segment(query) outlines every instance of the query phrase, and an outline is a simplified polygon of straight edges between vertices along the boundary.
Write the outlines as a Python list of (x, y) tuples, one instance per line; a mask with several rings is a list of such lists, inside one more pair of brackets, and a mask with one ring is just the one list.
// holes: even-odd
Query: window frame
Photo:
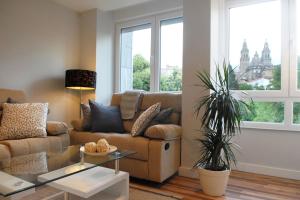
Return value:
[[(246, 92), (254, 101), (273, 102), (284, 102), (284, 119), (283, 123), (257, 122), (252, 122), (244, 121), (241, 125), (242, 128), (257, 129), (282, 130), (293, 131), (299, 131), (300, 124), (293, 124), (293, 102), (300, 102), (300, 89), (297, 88), (297, 83), (298, 79), (297, 74), (297, 63), (296, 42), (296, 29), (295, 31), (296, 23), (296, 0), (280, 0), (281, 6), (281, 90), (273, 91), (275, 90), (237, 90), (239, 91), (231, 90), (235, 93)], [(223, 29), (225, 34), (224, 54), (227, 62), (229, 61), (230, 35), (230, 9), (233, 8), (267, 2), (273, 1), (275, 0), (226, 0), (224, 8), (225, 12), (224, 13), (225, 17)]]
[[(121, 92), (121, 51), (121, 33), (122, 29), (147, 24), (151, 24), (151, 46), (150, 69), (150, 92), (160, 92), (160, 70), (161, 47), (160, 43), (161, 39), (160, 35), (161, 27), (161, 21), (166, 20), (183, 17), (182, 9), (176, 11), (172, 11), (150, 16), (139, 18), (132, 20), (117, 23), (115, 28), (116, 30), (115, 39), (116, 43), (115, 48), (116, 46), (115, 53), (115, 92)], [(169, 91), (177, 93), (182, 91)]]

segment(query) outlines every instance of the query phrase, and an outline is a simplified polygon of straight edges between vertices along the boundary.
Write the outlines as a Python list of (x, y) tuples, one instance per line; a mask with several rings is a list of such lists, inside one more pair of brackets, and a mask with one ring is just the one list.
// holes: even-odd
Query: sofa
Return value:
[[(71, 144), (84, 144), (88, 142), (96, 142), (100, 139), (104, 138), (111, 144), (116, 146), (121, 149), (125, 149), (137, 152), (127, 158), (120, 159), (120, 169), (129, 172), (131, 176), (156, 182), (162, 182), (177, 172), (180, 164), (181, 129), (180, 123), (181, 121), (181, 94), (169, 93), (146, 93), (141, 97), (140, 104), (138, 107), (138, 111), (135, 115), (134, 119), (130, 120), (123, 120), (123, 124), (124, 128), (127, 133), (107, 133), (82, 131), (82, 120), (77, 120), (71, 121), (74, 129), (70, 131), (70, 136)], [(170, 117), (171, 124), (161, 124), (151, 127), (151, 132), (147, 130), (145, 136), (132, 137), (130, 133), (134, 122), (141, 113), (149, 107), (157, 102), (161, 102), (161, 109), (169, 108), (172, 107), (174, 111)], [(121, 94), (113, 94), (111, 102), (111, 106), (119, 106), (121, 101)]]
[[(35, 138), (30, 138), (14, 140), (6, 140), (0, 141), (0, 160), (9, 159), (9, 158), (24, 155), (42, 152), (44, 151), (51, 152), (57, 152), (62, 151), (62, 149), (67, 147), (70, 143), (69, 135), (67, 128), (66, 131), (61, 133), (57, 135), (51, 135), (48, 133), (47, 137)], [(0, 89), (0, 103), (6, 102), (9, 97), (20, 103), (26, 102), (26, 97), (24, 91), (5, 89)], [(60, 123), (56, 122), (47, 122), (47, 133), (50, 129), (54, 130), (58, 127), (55, 126), (60, 126)]]

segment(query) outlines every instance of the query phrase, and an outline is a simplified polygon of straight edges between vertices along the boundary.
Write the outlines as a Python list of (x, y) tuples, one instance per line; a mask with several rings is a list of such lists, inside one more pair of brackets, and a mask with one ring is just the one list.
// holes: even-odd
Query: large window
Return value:
[(140, 20), (136, 20), (120, 24), (117, 27), (117, 38), (116, 83), (116, 90), (122, 92), (129, 90), (160, 91), (181, 91), (182, 87), (182, 53), (183, 27), (182, 13), (170, 13)]
[(300, 43), (300, 0), (255, 0), (251, 1), (237, 0), (227, 1), (226, 12), (226, 31), (227, 51), (229, 66), (231, 72), (230, 81), (230, 88), (236, 92), (243, 91), (247, 92), (253, 99), (252, 107), (253, 113), (243, 117), (245, 127), (295, 130), (299, 129), (300, 121)]

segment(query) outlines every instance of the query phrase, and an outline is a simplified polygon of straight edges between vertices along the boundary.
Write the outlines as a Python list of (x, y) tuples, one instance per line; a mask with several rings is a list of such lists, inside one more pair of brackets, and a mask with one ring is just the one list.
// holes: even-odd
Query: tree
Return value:
[(234, 71), (230, 63), (229, 63), (228, 67), (229, 75), (229, 85), (230, 89), (234, 90), (238, 90), (239, 88), (238, 80), (237, 79)]
[(143, 56), (139, 55), (134, 55), (133, 60), (133, 89), (143, 90), (147, 91), (150, 91), (150, 64)]
[(161, 75), (160, 84), (160, 90), (163, 91), (181, 91), (182, 89), (182, 73), (180, 69), (176, 66), (173, 70), (171, 74), (169, 75)]
[[(150, 63), (141, 55), (138, 54), (133, 56), (133, 89), (137, 89), (141, 90), (150, 91), (150, 76), (151, 78), (150, 69)], [(173, 70), (170, 74), (164, 75), (161, 76), (160, 81), (160, 87), (161, 91), (181, 91), (182, 89), (182, 73), (180, 69), (176, 66), (175, 66)]]

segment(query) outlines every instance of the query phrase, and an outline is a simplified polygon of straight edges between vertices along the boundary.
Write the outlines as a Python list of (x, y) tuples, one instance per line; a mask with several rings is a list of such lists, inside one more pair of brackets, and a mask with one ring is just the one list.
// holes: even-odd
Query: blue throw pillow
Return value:
[(96, 101), (89, 100), (89, 104), (91, 109), (91, 131), (94, 132), (109, 132), (120, 133), (124, 133), (123, 123), (122, 121), (119, 107), (111, 106), (104, 106), (95, 102)]

